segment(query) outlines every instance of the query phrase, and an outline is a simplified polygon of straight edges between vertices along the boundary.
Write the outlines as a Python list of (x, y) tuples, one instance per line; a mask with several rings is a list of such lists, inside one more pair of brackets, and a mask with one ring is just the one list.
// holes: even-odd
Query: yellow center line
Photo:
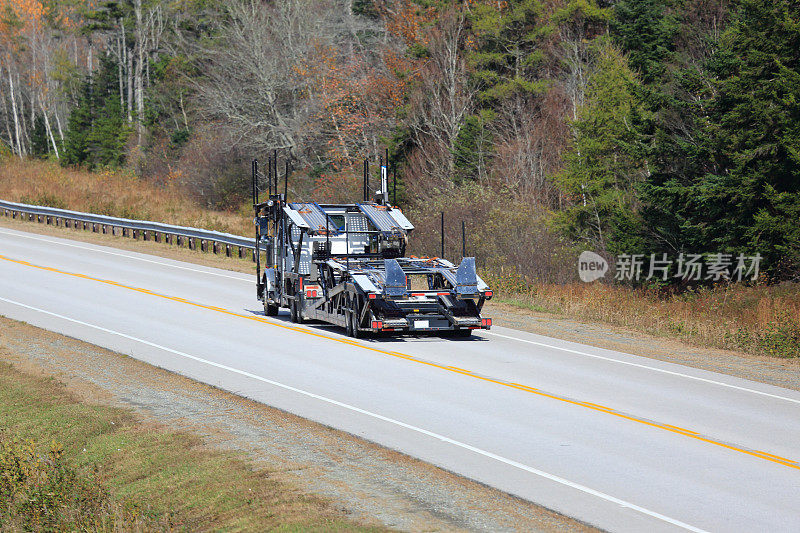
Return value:
[(748, 449), (706, 437), (695, 431), (667, 424), (663, 424), (632, 416), (603, 405), (580, 401), (549, 393), (533, 387), (477, 374), (472, 371), (458, 367), (440, 364), (420, 359), (415, 356), (368, 346), (347, 337), (332, 337), (305, 328), (283, 324), (254, 315), (246, 315), (215, 306), (210, 306), (190, 301), (183, 298), (161, 294), (147, 289), (130, 286), (117, 282), (66, 271), (11, 258), (0, 255), (0, 259), (28, 267), (93, 281), (134, 291), (172, 301), (236, 317), (271, 325), (272, 326), (348, 345), (435, 368), (522, 391), (606, 414), (676, 434), (792, 468), (800, 470), (800, 464), (796, 461), (762, 451)]

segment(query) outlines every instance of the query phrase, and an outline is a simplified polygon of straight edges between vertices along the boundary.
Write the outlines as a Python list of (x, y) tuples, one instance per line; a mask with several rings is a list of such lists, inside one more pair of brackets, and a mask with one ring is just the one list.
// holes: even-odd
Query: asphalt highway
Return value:
[(733, 377), (499, 327), (467, 339), (418, 337), (352, 340), (340, 329), (317, 324), (294, 325), (285, 311), (276, 319), (265, 317), (255, 294), (254, 277), (116, 249), (0, 228), (0, 314), (78, 338), (365, 438), (611, 531), (800, 531), (800, 393)]

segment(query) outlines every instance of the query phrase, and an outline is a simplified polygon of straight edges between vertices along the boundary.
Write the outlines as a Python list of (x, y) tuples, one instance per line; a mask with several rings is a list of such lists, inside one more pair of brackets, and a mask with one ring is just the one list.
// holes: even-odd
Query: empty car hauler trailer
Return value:
[[(348, 204), (318, 204), (314, 202), (286, 202), (286, 184), (279, 193), (276, 158), (271, 158), (266, 176), (259, 171), (257, 161), (253, 161), (252, 189), (256, 229), (256, 246), (262, 253), (256, 255), (257, 293), (268, 316), (276, 316), (280, 308), (289, 308), (292, 321), (316, 320), (344, 327), (350, 336), (357, 337), (370, 332), (416, 333), (423, 332), (452, 332), (460, 336), (469, 336), (474, 329), (490, 329), (491, 319), (480, 316), (483, 303), (492, 297), (492, 291), (477, 274), (474, 257), (463, 258), (458, 267), (443, 258), (404, 257), (409, 236), (414, 228), (399, 209), (388, 204), (386, 167), (382, 167), (381, 190), (376, 193), (376, 201)], [(365, 170), (365, 191), (369, 188)], [(267, 256), (262, 266), (262, 254)]]

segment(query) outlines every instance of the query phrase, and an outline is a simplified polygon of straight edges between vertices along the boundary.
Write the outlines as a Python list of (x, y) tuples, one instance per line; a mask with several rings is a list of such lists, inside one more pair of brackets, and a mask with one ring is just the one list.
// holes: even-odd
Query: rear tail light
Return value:
[(493, 295), (493, 291), (485, 291), (484, 296), (486, 298), (491, 298)]
[(322, 291), (320, 286), (316, 285), (311, 285), (305, 287), (304, 293), (307, 298), (316, 298), (322, 296)]
[(383, 328), (383, 322), (381, 321), (372, 320), (372, 329), (374, 329), (378, 330)]
[(375, 299), (377, 298), (377, 294), (371, 293), (369, 295), (368, 293), (368, 298), (371, 299)]
[(492, 326), (492, 319), (490, 318), (482, 318), (481, 321), (481, 327), (486, 328), (488, 328)]

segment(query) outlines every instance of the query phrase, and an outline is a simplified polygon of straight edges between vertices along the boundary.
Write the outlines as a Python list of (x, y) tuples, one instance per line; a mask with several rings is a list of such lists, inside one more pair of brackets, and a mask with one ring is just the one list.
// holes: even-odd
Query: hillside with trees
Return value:
[[(248, 203), (249, 160), (277, 150), (293, 162), (289, 196), (341, 201), (358, 198), (363, 159), (377, 160), (386, 148), (398, 177), (398, 204), (411, 211), (418, 228), (417, 252), (436, 254), (438, 214), (470, 226), (469, 250), (489, 269), (513, 271), (529, 280), (562, 282), (574, 279), (576, 251), (593, 250), (606, 257), (635, 254), (677, 257), (687, 254), (759, 255), (771, 280), (796, 280), (800, 271), (800, 5), (795, 1), (722, 0), (230, 0), (0, 0), (0, 144), (7, 157), (52, 159), (68, 167), (125, 169), (150, 186), (180, 186), (201, 206), (235, 211)], [(448, 249), (460, 251), (460, 235), (448, 235)]]

